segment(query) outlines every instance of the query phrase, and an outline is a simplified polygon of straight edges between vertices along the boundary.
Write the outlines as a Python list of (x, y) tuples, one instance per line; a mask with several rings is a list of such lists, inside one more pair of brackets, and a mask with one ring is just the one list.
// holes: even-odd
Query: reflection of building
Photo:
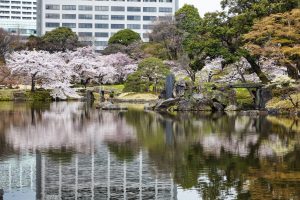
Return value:
[[(176, 199), (177, 191), (172, 179), (169, 175), (163, 175), (155, 174), (153, 169), (151, 169), (151, 163), (147, 156), (141, 151), (137, 158), (131, 161), (119, 161), (110, 153), (106, 147), (102, 145), (97, 153), (92, 153), (91, 155), (81, 154), (76, 154), (67, 162), (57, 159), (52, 159), (40, 154), (36, 154), (36, 163), (32, 158), (25, 164), (21, 162), (15, 163), (13, 161), (0, 168), (0, 172), (2, 176), (0, 187), (4, 189), (5, 193), (22, 188), (36, 190), (36, 198), (39, 199), (132, 199)], [(12, 168), (17, 170), (13, 172)]]
[(1, 162), (0, 167), (0, 189), (4, 189), (6, 192), (18, 189), (21, 190), (24, 188), (34, 189), (35, 185), (35, 159), (29, 156), (25, 156), (20, 159), (9, 159), (9, 160), (5, 162)]
[(42, 0), (38, 2), (38, 7), (39, 15), (37, 24), (38, 34), (42, 35), (49, 31), (62, 26), (71, 28), (75, 32), (76, 32), (83, 41), (91, 42), (99, 49), (103, 49), (107, 44), (109, 37), (118, 31), (126, 28), (131, 29), (139, 33), (144, 40), (148, 41), (148, 36), (147, 32), (151, 29), (152, 22), (158, 19), (164, 19), (175, 13), (175, 12), (178, 7), (178, 0), (99, 0), (79, 0), (75, 1), (57, 0)]
[(0, 1), (0, 28), (3, 28), (9, 32), (10, 32), (17, 35), (26, 37), (32, 35), (36, 34), (36, 0), (19, 0), (17, 1)]

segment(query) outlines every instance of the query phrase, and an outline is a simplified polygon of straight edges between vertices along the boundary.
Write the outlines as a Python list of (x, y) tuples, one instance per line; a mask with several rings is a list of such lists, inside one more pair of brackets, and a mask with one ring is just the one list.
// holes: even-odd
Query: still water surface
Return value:
[(83, 103), (77, 102), (68, 103), (62, 102), (45, 105), (37, 105), (17, 103), (0, 103), (0, 188), (4, 193), (4, 199), (130, 199), (181, 199), (185, 200), (202, 199), (300, 199), (300, 119), (269, 117), (255, 117), (239, 116), (235, 114), (183, 113), (174, 115), (145, 112), (141, 110), (131, 110), (124, 112), (99, 111)]

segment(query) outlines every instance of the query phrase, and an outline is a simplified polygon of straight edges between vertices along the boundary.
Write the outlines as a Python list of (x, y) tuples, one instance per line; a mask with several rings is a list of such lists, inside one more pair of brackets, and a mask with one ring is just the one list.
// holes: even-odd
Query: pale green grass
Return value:
[(132, 100), (154, 100), (158, 99), (158, 96), (154, 94), (150, 93), (139, 93), (129, 92), (127, 93), (121, 93), (117, 98), (117, 99)]
[(19, 90), (13, 89), (0, 89), (0, 101), (12, 101), (13, 99), (13, 92), (17, 91)]

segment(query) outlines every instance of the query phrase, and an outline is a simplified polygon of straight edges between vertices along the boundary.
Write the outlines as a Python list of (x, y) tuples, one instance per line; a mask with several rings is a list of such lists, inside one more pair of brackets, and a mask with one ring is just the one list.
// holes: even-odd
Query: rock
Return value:
[(239, 106), (234, 105), (230, 105), (226, 107), (225, 110), (226, 111), (238, 111), (241, 110), (237, 107)]
[(217, 102), (223, 105), (227, 105), (229, 104), (228, 95), (229, 94), (225, 94), (227, 93), (222, 91), (216, 90), (214, 90), (212, 96), (211, 100), (212, 99), (215, 102)]
[(224, 111), (224, 106), (221, 104), (217, 102), (213, 102), (213, 108), (217, 111)]
[(97, 106), (96, 107), (97, 109), (108, 110), (128, 110), (128, 107), (122, 105), (116, 104), (114, 104), (110, 102), (103, 102), (101, 103)]
[(177, 111), (189, 111), (193, 110), (193, 106), (191, 101), (189, 100), (182, 100), (180, 101), (179, 101), (177, 109)]
[(146, 103), (144, 106), (144, 110), (154, 110), (156, 105), (154, 104)]
[(212, 108), (213, 104), (212, 100), (206, 98), (200, 99), (198, 97), (198, 101), (197, 99), (195, 103), (194, 101), (194, 110), (199, 111), (212, 111)]
[(192, 98), (197, 101), (200, 101), (204, 99), (204, 95), (200, 93), (196, 94), (195, 92), (193, 95), (192, 93)]
[(198, 111), (212, 111), (212, 110), (211, 106), (206, 105), (202, 104), (203, 105), (198, 105), (196, 109)]
[(176, 97), (180, 97), (184, 96), (185, 92), (187, 86), (185, 81), (183, 80), (178, 81), (175, 85), (174, 91), (173, 93), (175, 94), (172, 94)]
[(178, 103), (180, 99), (178, 98), (169, 98), (171, 99), (164, 100), (160, 100), (157, 104), (155, 108), (155, 110), (168, 110), (169, 107), (174, 106)]

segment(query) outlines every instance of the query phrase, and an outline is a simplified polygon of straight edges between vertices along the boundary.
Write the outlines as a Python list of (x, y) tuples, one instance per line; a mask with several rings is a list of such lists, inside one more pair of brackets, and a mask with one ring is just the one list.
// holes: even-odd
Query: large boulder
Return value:
[(234, 105), (228, 105), (225, 109), (225, 111), (239, 111), (240, 109), (238, 106)]
[(214, 110), (218, 111), (219, 112), (224, 111), (224, 106), (221, 104), (217, 102), (213, 102), (213, 106)]
[(180, 98), (169, 98), (171, 99), (164, 100), (160, 100), (157, 104), (155, 108), (155, 110), (159, 111), (163, 110), (167, 110), (171, 107), (176, 105), (179, 102)]
[(178, 104), (177, 110), (180, 111), (190, 111), (194, 110), (192, 101), (190, 100), (189, 100), (183, 99), (185, 100), (180, 100)]
[(200, 93), (194, 93), (193, 95), (192, 93), (192, 98), (196, 101), (200, 101), (204, 99), (205, 99), (204, 94)]
[(229, 96), (225, 90), (224, 91), (220, 90), (214, 90), (212, 94), (211, 99), (215, 102), (217, 102), (223, 105), (224, 106), (228, 105), (229, 103), (229, 98), (228, 98)]

